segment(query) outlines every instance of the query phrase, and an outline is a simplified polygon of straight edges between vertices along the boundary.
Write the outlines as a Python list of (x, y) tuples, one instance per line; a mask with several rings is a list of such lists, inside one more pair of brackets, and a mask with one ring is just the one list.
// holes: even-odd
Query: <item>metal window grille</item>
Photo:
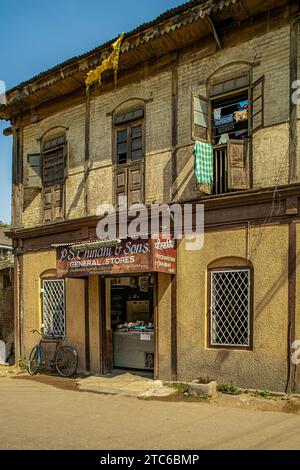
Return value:
[(211, 312), (211, 345), (246, 347), (250, 346), (250, 269), (240, 269), (238, 270), (231, 270), (215, 271), (211, 272), (211, 304), (210, 308)]
[(64, 337), (66, 332), (65, 309), (65, 285), (64, 280), (43, 280), (43, 312), (44, 334), (46, 335), (58, 337)]

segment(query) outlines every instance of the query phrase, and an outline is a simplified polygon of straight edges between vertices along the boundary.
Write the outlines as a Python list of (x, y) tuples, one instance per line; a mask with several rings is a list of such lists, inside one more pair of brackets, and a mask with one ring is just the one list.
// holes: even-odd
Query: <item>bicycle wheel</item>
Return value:
[(30, 375), (35, 375), (37, 372), (39, 368), (39, 346), (35, 346), (32, 350), (30, 354), (28, 363), (27, 368), (28, 371)]
[(62, 346), (57, 352), (55, 359), (55, 366), (57, 371), (61, 376), (66, 377), (70, 377), (75, 374), (77, 368), (78, 362), (78, 356), (77, 352), (73, 347), (69, 346)]

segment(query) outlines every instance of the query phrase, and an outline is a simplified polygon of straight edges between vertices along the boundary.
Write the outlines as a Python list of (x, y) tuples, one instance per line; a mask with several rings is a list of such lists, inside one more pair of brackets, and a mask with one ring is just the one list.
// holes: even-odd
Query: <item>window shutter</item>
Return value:
[(118, 204), (119, 197), (126, 196), (127, 196), (127, 168), (117, 168), (115, 171), (115, 203)]
[(264, 126), (264, 76), (261, 76), (250, 88), (250, 132), (251, 134), (260, 129)]
[(143, 166), (139, 164), (140, 165), (135, 165), (128, 167), (128, 204), (129, 208), (132, 204), (143, 203)]
[(236, 140), (230, 139), (227, 144), (228, 160), (228, 189), (233, 190), (237, 190), (250, 189), (249, 164), (249, 145), (247, 140)]
[(208, 99), (200, 95), (194, 94), (192, 96), (192, 140), (202, 140), (209, 141), (209, 104)]
[(41, 154), (28, 154), (27, 159), (27, 187), (30, 188), (40, 188), (42, 187), (41, 176)]

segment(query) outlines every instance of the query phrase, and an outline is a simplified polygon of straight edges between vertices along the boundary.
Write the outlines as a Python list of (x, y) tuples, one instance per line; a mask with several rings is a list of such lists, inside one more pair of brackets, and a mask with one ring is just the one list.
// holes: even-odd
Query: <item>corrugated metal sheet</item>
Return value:
[[(122, 53), (139, 46), (167, 33), (177, 29), (200, 18), (204, 18), (213, 11), (221, 10), (225, 7), (236, 2), (238, 0), (193, 0), (167, 11), (152, 21), (141, 25), (130, 32), (126, 33), (124, 43), (121, 51)], [(11, 96), (10, 103), (20, 101), (31, 93), (30, 89), (25, 88), (33, 83), (61, 70), (61, 80), (67, 78), (68, 73), (62, 70), (93, 55), (104, 53), (105, 51), (117, 37), (81, 55), (76, 56), (45, 71), (9, 90), (6, 95)], [(78, 68), (84, 70), (86, 65)], [(6, 107), (0, 105), (0, 109)], [(181, 17), (176, 21), (178, 15)], [(175, 21), (170, 21), (173, 17)], [(39, 88), (43, 88), (42, 83)], [(182, 16), (186, 12), (186, 16)], [(21, 91), (23, 87), (25, 90)], [(141, 35), (143, 32), (146, 34)], [(136, 38), (133, 36), (139, 36)], [(154, 27), (159, 26), (159, 28)]]

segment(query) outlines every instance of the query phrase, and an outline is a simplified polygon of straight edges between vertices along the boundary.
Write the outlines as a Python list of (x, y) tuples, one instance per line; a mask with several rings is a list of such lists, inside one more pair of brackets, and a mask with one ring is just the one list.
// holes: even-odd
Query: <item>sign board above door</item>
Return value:
[(57, 271), (59, 276), (83, 276), (91, 274), (120, 274), (146, 272), (162, 272), (172, 274), (176, 274), (176, 254), (175, 241), (170, 237), (166, 238), (158, 237), (158, 238), (145, 240), (141, 239), (134, 240), (129, 238), (121, 241), (119, 244), (111, 246), (100, 246), (100, 241), (98, 247), (94, 246), (90, 248), (86, 245), (81, 249), (77, 244), (76, 249), (71, 246), (61, 247), (57, 248)]

